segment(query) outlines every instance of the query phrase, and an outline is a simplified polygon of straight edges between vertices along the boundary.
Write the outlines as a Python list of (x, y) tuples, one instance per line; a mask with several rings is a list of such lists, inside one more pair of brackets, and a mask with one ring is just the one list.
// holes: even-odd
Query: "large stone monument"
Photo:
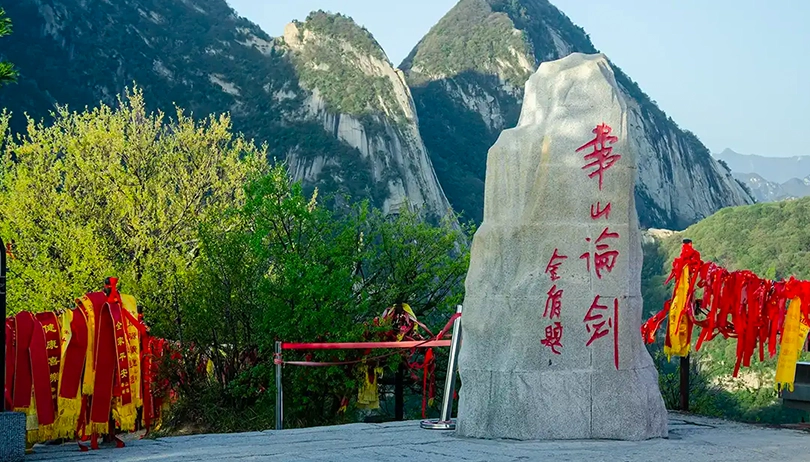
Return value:
[(517, 128), (505, 130), (488, 153), (484, 221), (474, 237), (462, 319), (463, 338), (459, 361), (461, 384), (457, 429), (459, 436), (522, 439), (566, 439), (599, 438), (636, 440), (667, 436), (667, 415), (658, 385), (658, 375), (640, 335), (642, 308), (640, 285), (642, 254), (634, 200), (636, 160), (628, 135), (627, 108), (606, 57), (576, 53), (557, 61), (543, 63), (526, 85), (523, 107)]

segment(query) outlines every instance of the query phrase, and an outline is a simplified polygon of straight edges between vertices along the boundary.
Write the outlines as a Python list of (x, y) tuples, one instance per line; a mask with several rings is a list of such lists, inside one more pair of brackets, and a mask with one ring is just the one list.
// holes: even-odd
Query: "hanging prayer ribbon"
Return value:
[(134, 431), (139, 408), (143, 408), (143, 418), (147, 430), (160, 421), (160, 414), (169, 403), (164, 398), (172, 392), (172, 385), (165, 379), (156, 387), (153, 383), (165, 353), (166, 340), (147, 336), (147, 329), (139, 315), (135, 298), (117, 291), (115, 278), (109, 278), (103, 292), (88, 293), (76, 300), (76, 308), (58, 313), (52, 312), (37, 313), (22, 312), (5, 320), (6, 341), (2, 352), (7, 358), (4, 374), (7, 384), (2, 395), (9, 408), (26, 414), (27, 443), (33, 444), (57, 438), (91, 437), (95, 444), (98, 435), (109, 433), (117, 428), (124, 431)]
[[(760, 361), (776, 355), (779, 345), (776, 380), (777, 387), (793, 388), (797, 360), (810, 328), (810, 282), (797, 280), (792, 277), (787, 281), (774, 281), (760, 278), (750, 271), (729, 271), (712, 262), (703, 262), (689, 242), (685, 242), (678, 257), (673, 263), (673, 269), (667, 282), (676, 279), (673, 298), (665, 303), (664, 309), (642, 324), (641, 332), (645, 343), (654, 343), (658, 327), (668, 319), (664, 349), (667, 357), (688, 355), (693, 326), (699, 329), (696, 350), (719, 334), (736, 342), (736, 357), (733, 376), (737, 376), (741, 367), (750, 367), (753, 355), (757, 355)], [(702, 299), (695, 299), (696, 288), (702, 290)]]
[(4, 348), (5, 348), (6, 370), (0, 372), (5, 374), (5, 384), (4, 397), (6, 409), (13, 409), (13, 402), (12, 395), (16, 355), (16, 350), (15, 327), (14, 318), (10, 318), (5, 321), (6, 338)]
[(35, 408), (36, 408), (37, 429), (36, 434), (32, 434), (33, 430), (29, 434), (29, 442), (33, 442), (50, 439), (53, 434), (53, 425), (55, 421), (55, 413), (50, 375), (50, 367), (48, 363), (49, 351), (59, 350), (59, 344), (48, 341), (43, 326), (38, 319), (34, 319), (34, 326), (29, 349), (30, 351), (31, 371), (33, 382)]
[(16, 350), (13, 393), (13, 408), (15, 412), (20, 412), (27, 413), (31, 404), (31, 400), (33, 388), (33, 381), (31, 373), (31, 363), (29, 349), (34, 329), (34, 318), (32, 314), (28, 312), (19, 312), (15, 318), (15, 328)]
[(794, 384), (797, 360), (808, 333), (808, 327), (800, 322), (801, 308), (801, 299), (797, 297), (790, 302), (785, 320), (777, 366), (775, 382), (778, 390), (784, 385), (792, 392), (794, 389)]
[(58, 403), (59, 417), (57, 424), (56, 437), (71, 438), (76, 431), (82, 406), (81, 387), (82, 373), (85, 366), (88, 338), (86, 321), (83, 311), (79, 309), (73, 309), (66, 312), (64, 316), (64, 322), (68, 336), (61, 366)]

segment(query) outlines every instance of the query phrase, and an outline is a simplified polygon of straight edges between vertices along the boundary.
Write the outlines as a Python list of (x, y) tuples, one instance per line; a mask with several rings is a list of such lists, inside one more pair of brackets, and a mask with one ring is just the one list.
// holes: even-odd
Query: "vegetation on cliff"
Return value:
[[(298, 32), (297, 39), (302, 45), (293, 47), (293, 59), (302, 86), (309, 90), (317, 90), (331, 112), (357, 116), (373, 131), (379, 123), (379, 118), (389, 117), (394, 124), (406, 122), (405, 113), (395, 97), (394, 83), (371, 60), (376, 60), (378, 65), (391, 66), (381, 47), (367, 30), (359, 26), (350, 17), (318, 11), (310, 14), (304, 22), (295, 22)], [(377, 121), (369, 116), (378, 116)]]
[[(17, 73), (12, 64), (6, 61), (0, 61), (0, 85), (11, 82), (16, 80)], [(6, 15), (4, 10), (0, 7), (0, 38), (10, 34), (12, 30), (11, 20)]]
[[(156, 2), (128, 1), (102, 3), (88, 11), (80, 0), (58, 0), (46, 3), (24, 0), (3, 5), (15, 24), (15, 33), (0, 41), (3, 56), (13, 62), (20, 75), (14, 91), (0, 92), (0, 105), (13, 111), (9, 127), (16, 134), (26, 131), (26, 113), (36, 120), (47, 120), (56, 103), (74, 110), (106, 104), (115, 105), (116, 96), (134, 83), (142, 90), (148, 109), (173, 113), (175, 102), (191, 114), (201, 115), (229, 113), (234, 130), (259, 143), (268, 142), (267, 159), (286, 159), (290, 152), (307, 159), (322, 157), (335, 163), (305, 187), (310, 192), (317, 186), (322, 192), (346, 194), (358, 200), (369, 199), (379, 207), (390, 193), (373, 183), (371, 162), (303, 112), (307, 92), (300, 87), (318, 88), (332, 109), (358, 115), (370, 130), (379, 129), (381, 119), (392, 116), (398, 108), (389, 79), (365, 75), (354, 64), (359, 59), (381, 59), (386, 62), (383, 52), (370, 35), (345, 16), (313, 13), (304, 25), (334, 45), (340, 39), (358, 50), (356, 55), (341, 62), (341, 49), (315, 45), (304, 50), (333, 69), (332, 73), (318, 71), (291, 57), (288, 49), (246, 19), (238, 17), (224, 0)], [(380, 110), (379, 99), (385, 101), (390, 114)]]

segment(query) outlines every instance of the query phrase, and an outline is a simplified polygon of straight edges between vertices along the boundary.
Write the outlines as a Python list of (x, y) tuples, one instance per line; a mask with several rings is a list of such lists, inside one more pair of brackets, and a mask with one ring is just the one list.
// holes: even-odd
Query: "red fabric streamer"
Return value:
[[(694, 325), (700, 329), (695, 347), (698, 351), (703, 344), (718, 335), (736, 340), (736, 358), (734, 372), (735, 378), (742, 367), (750, 367), (752, 357), (756, 354), (761, 362), (767, 357), (775, 356), (784, 326), (788, 302), (797, 297), (801, 298), (801, 322), (810, 326), (810, 282), (797, 280), (792, 277), (787, 281), (774, 281), (760, 278), (751, 271), (729, 271), (713, 262), (702, 262), (699, 254), (690, 243), (685, 243), (678, 258), (673, 263), (673, 268), (666, 284), (675, 278), (677, 284), (688, 282), (689, 288), (685, 312), (690, 322), (689, 335)], [(668, 316), (671, 304), (669, 299), (661, 311), (642, 324), (641, 332), (645, 343), (654, 343), (656, 332)], [(690, 281), (678, 281), (684, 266), (689, 266)], [(701, 299), (695, 300), (695, 293), (698, 288), (703, 292)], [(669, 328), (664, 344), (669, 345)]]
[(13, 387), (16, 353), (15, 327), (14, 318), (7, 318), (5, 322), (6, 338), (4, 348), (5, 357), (6, 361), (5, 370), (0, 372), (5, 374), (5, 387), (4, 391), (5, 407), (4, 409), (11, 410), (13, 406), (12, 392)]
[(15, 325), (16, 353), (13, 392), (13, 406), (14, 410), (23, 411), (28, 409), (31, 403), (33, 387), (33, 380), (31, 372), (31, 362), (29, 348), (34, 331), (35, 323), (33, 315), (29, 312), (19, 312), (15, 318)]
[(55, 422), (55, 412), (51, 389), (46, 341), (46, 336), (41, 323), (35, 319), (33, 331), (30, 344), (30, 365), (32, 374), (34, 394), (36, 401), (36, 407), (38, 423), (42, 426), (51, 425)]
[(71, 337), (65, 352), (64, 363), (64, 374), (59, 392), (59, 396), (69, 399), (73, 399), (78, 396), (86, 357), (88, 338), (87, 322), (84, 313), (79, 309), (72, 309), (73, 317), (70, 325), (71, 331)]

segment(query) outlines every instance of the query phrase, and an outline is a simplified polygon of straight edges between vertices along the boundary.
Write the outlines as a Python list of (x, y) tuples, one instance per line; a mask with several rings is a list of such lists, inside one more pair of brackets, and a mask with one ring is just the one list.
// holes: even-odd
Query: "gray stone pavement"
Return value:
[(457, 437), (451, 432), (422, 430), (415, 421), (380, 424), (354, 424), (340, 426), (233, 434), (203, 435), (127, 441), (127, 448), (117, 449), (106, 446), (97, 451), (79, 453), (75, 444), (56, 446), (36, 446), (36, 453), (26, 457), (26, 461), (181, 461), (186, 462), (232, 460), (255, 461), (315, 461), (360, 462), (455, 461), (507, 462), (520, 461), (645, 461), (698, 462), (751, 461), (810, 462), (810, 433), (796, 430), (768, 428), (672, 413), (669, 420), (669, 438), (636, 442), (598, 440), (521, 442), (508, 440), (476, 440)]

